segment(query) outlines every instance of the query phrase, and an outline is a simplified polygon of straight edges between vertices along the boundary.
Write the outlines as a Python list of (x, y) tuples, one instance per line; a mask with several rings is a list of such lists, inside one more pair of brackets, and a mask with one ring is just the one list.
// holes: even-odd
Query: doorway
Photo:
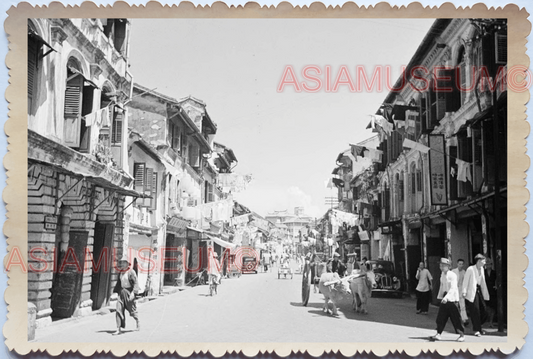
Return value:
[(98, 310), (108, 302), (111, 292), (111, 277), (112, 259), (114, 230), (115, 228), (114, 223), (96, 222), (94, 233), (93, 256), (94, 264), (97, 266), (93, 266), (91, 286), (91, 297), (93, 310)]

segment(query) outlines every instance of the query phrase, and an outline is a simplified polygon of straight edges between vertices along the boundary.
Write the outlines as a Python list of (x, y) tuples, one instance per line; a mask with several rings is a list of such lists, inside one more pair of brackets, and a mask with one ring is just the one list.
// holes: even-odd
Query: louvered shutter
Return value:
[(144, 185), (145, 167), (145, 163), (134, 163), (134, 188), (136, 191), (144, 194)]
[(32, 36), (28, 36), (28, 112), (31, 113), (32, 104), (33, 100), (35, 87), (35, 83), (37, 79), (38, 44)]
[(495, 39), (495, 45), (496, 49), (495, 54), (495, 63), (498, 64), (506, 64), (507, 62), (507, 35), (505, 34), (496, 34)]
[(116, 113), (112, 122), (112, 143), (114, 144), (118, 144), (122, 143), (123, 120), (123, 114), (117, 113)]
[(154, 210), (157, 208), (157, 191), (158, 187), (157, 183), (158, 179), (158, 175), (155, 171), (152, 176), (152, 195), (151, 204), (150, 208)]
[(411, 178), (411, 193), (414, 194), (416, 193), (416, 172), (414, 172), (410, 174)]
[(80, 142), (81, 110), (82, 101), (83, 79), (81, 75), (78, 75), (67, 82), (66, 86), (64, 104), (64, 117), (65, 121), (64, 126), (64, 142), (66, 146), (73, 147), (79, 147)]
[[(152, 168), (147, 168), (146, 167), (144, 181), (145, 179), (144, 194), (147, 196), (153, 196), (152, 190), (153, 186), (153, 175), (154, 173)], [(144, 202), (144, 206), (149, 207), (153, 206), (152, 205), (152, 199), (150, 198), (145, 198)]]

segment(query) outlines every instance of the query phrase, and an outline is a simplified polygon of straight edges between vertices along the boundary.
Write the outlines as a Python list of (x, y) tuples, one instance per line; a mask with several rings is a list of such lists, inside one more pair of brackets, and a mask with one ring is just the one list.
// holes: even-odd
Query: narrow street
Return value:
[[(425, 342), (434, 331), (437, 308), (431, 306), (429, 316), (415, 315), (415, 299), (371, 298), (368, 307), (369, 315), (355, 314), (351, 308), (351, 298), (347, 297), (339, 305), (339, 317), (332, 317), (322, 312), (323, 296), (312, 291), (308, 307), (301, 306), (301, 274), (295, 273), (293, 279), (278, 279), (276, 266), (270, 273), (245, 274), (239, 278), (223, 280), (217, 296), (208, 296), (208, 286), (194, 287), (144, 303), (138, 306), (141, 322), (141, 332), (134, 332), (135, 322), (132, 317), (127, 317), (127, 332), (117, 336), (110, 335), (115, 331), (115, 313), (96, 315), (50, 326), (37, 331), (36, 342), (53, 342), (60, 338), (62, 342), (355, 342)], [(493, 333), (480, 338), (474, 337), (470, 327), (466, 332), (468, 342), (504, 342), (507, 338)], [(449, 323), (442, 340), (455, 340), (457, 336)], [(293, 270), (297, 267), (293, 261)]]

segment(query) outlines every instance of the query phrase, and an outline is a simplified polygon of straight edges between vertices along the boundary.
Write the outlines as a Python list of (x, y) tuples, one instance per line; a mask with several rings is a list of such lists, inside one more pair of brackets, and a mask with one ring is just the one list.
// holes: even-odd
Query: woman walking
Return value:
[(425, 268), (424, 262), (420, 262), (415, 278), (418, 280), (418, 284), (416, 288), (417, 302), (417, 314), (422, 314), (427, 315), (431, 298), (431, 294), (432, 282), (433, 279), (431, 274), (428, 269)]
[(486, 257), (481, 254), (479, 254), (474, 257), (475, 264), (469, 267), (466, 271), (463, 283), (462, 295), (465, 299), (467, 309), (470, 313), (475, 336), (480, 336), (484, 333), (481, 326), (486, 319), (486, 308), (485, 301), (488, 301), (490, 298), (487, 286), (485, 281), (484, 268), (483, 268), (486, 262)]

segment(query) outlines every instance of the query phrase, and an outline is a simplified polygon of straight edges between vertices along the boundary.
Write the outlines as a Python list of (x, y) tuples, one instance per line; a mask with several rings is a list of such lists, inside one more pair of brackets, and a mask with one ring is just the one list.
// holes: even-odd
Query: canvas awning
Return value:
[(207, 235), (209, 239), (211, 239), (217, 244), (221, 246), (221, 247), (234, 249), (236, 246), (235, 244), (225, 241), (215, 236)]

